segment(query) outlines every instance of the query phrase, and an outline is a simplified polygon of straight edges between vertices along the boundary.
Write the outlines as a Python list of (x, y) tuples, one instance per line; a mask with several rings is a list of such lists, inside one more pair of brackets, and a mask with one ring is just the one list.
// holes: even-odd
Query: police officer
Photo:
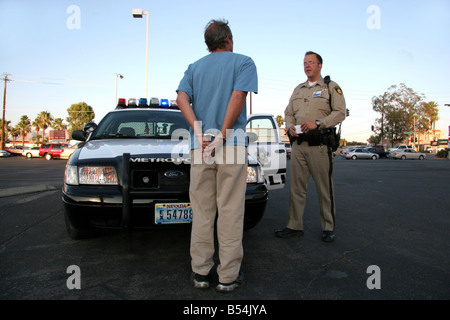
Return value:
[(335, 216), (335, 210), (332, 169), (334, 160), (332, 149), (328, 142), (331, 133), (331, 129), (344, 120), (346, 112), (345, 100), (341, 88), (333, 81), (326, 83), (321, 74), (323, 60), (320, 55), (311, 51), (307, 51), (304, 58), (304, 71), (307, 77), (307, 81), (297, 86), (294, 90), (285, 111), (285, 123), (292, 142), (292, 148), (290, 178), (290, 197), (288, 223), (286, 228), (275, 232), (276, 237), (303, 236), (303, 215), (306, 203), (307, 187), (309, 176), (313, 177), (319, 198), (322, 233), (322, 240), (326, 242), (334, 242)]

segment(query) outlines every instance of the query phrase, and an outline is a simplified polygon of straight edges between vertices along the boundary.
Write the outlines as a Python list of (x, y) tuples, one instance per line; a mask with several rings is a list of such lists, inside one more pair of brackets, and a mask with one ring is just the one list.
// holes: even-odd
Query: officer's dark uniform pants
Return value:
[[(320, 146), (309, 146), (306, 140), (299, 145), (295, 141), (292, 146), (292, 151), (290, 167), (290, 196), (288, 228), (296, 230), (303, 230), (303, 215), (306, 202), (308, 180), (311, 175), (314, 180), (319, 199), (321, 223), (323, 231), (334, 231), (335, 223), (335, 210), (333, 184), (333, 176), (330, 170), (330, 160), (328, 147), (326, 145)], [(333, 155), (331, 162), (335, 161)]]

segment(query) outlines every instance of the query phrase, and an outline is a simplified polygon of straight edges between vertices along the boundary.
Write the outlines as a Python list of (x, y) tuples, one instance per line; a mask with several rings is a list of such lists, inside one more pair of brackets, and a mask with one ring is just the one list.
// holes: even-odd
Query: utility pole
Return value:
[(4, 83), (4, 89), (3, 108), (2, 125), (1, 144), (1, 150), (5, 149), (6, 125), (5, 113), (6, 105), (6, 95), (8, 78), (8, 74), (5, 74)]

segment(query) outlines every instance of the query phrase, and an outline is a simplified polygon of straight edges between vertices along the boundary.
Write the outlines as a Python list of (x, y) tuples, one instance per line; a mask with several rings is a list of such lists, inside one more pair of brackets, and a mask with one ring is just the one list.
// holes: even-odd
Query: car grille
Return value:
[(185, 164), (163, 163), (130, 163), (130, 173), (131, 178), (130, 185), (130, 190), (157, 190), (162, 191), (166, 190), (169, 191), (183, 189), (189, 186), (189, 181), (190, 165)]

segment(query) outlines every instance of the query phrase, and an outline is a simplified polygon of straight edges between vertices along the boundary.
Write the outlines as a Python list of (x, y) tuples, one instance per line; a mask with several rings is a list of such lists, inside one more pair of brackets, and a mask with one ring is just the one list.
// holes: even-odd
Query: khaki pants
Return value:
[(320, 214), (322, 231), (334, 231), (335, 223), (335, 210), (333, 184), (333, 176), (330, 177), (330, 160), (327, 146), (309, 146), (308, 142), (304, 141), (299, 145), (295, 142), (293, 142), (290, 169), (290, 196), (288, 228), (296, 230), (303, 230), (303, 217), (307, 195), (307, 183), (311, 175), (315, 183), (320, 205)]
[(199, 164), (198, 158), (195, 162), (194, 157), (201, 157), (201, 153), (197, 151), (191, 151), (190, 199), (193, 211), (193, 218), (191, 238), (191, 263), (193, 272), (203, 275), (207, 275), (214, 265), (213, 256), (215, 251), (214, 238), (214, 225), (217, 211), (218, 215), (217, 226), (218, 250), (220, 262), (217, 268), (220, 283), (231, 283), (237, 279), (243, 257), (243, 248), (242, 243), (246, 185), (247, 161), (247, 151), (246, 147), (225, 146), (220, 153), (216, 154), (216, 159), (226, 155), (228, 149), (235, 154), (245, 155), (244, 163), (236, 163), (236, 161), (220, 164)]

